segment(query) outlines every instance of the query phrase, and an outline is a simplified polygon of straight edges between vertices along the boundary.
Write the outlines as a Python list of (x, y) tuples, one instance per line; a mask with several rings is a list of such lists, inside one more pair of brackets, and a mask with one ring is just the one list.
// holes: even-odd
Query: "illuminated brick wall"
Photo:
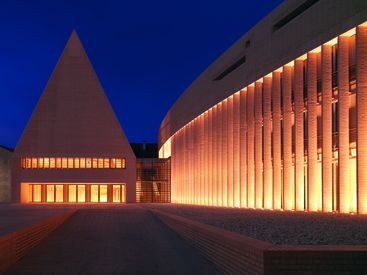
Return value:
[(174, 134), (161, 146), (160, 157), (171, 157), (172, 169), (172, 202), (177, 203), (231, 207), (318, 211), (367, 214), (367, 26), (362, 24), (308, 52), (277, 69), (231, 95), (192, 120)]

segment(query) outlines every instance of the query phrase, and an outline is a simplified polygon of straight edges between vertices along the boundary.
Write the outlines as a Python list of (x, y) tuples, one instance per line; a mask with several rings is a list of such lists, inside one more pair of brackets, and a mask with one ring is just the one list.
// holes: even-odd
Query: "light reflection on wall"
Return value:
[(231, 95), (191, 121), (179, 130), (162, 145), (159, 152), (160, 157), (171, 157), (172, 181), (172, 202), (179, 203), (219, 206), (350, 213), (355, 212), (367, 214), (367, 170), (357, 172), (357, 167), (367, 167), (367, 159), (357, 152), (363, 152), (367, 146), (367, 123), (357, 125), (358, 119), (365, 119), (362, 106), (367, 103), (367, 89), (364, 85), (367, 81), (367, 33), (367, 26), (360, 25), (305, 54)]

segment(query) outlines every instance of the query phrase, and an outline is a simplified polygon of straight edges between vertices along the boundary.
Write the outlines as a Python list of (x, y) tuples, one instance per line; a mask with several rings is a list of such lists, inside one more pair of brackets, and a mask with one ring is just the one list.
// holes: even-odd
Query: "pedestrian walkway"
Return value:
[(182, 239), (157, 219), (147, 210), (137, 205), (124, 205), (119, 207), (89, 208), (82, 209), (68, 221), (54, 232), (9, 270), (7, 274), (26, 273), (42, 274), (49, 273), (79, 274), (84, 273), (173, 274), (219, 274), (212, 263), (208, 261)]

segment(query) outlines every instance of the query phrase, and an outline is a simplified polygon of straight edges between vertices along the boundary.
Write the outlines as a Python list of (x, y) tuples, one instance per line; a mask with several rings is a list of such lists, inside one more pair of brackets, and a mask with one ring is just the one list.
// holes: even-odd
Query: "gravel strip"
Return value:
[(339, 245), (343, 244), (354, 245), (367, 245), (367, 216), (317, 213), (261, 210), (211, 207), (206, 207), (186, 205), (168, 204), (150, 204), (145, 207), (153, 208), (202, 222), (257, 239), (276, 244), (303, 245)]

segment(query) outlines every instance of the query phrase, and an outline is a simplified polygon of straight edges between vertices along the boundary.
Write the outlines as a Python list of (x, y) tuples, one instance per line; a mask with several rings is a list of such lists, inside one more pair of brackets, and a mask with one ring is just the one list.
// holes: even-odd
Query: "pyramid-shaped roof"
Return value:
[(73, 31), (37, 105), (15, 150), (16, 154), (31, 155), (86, 156), (135, 156), (108, 100), (76, 32)]

